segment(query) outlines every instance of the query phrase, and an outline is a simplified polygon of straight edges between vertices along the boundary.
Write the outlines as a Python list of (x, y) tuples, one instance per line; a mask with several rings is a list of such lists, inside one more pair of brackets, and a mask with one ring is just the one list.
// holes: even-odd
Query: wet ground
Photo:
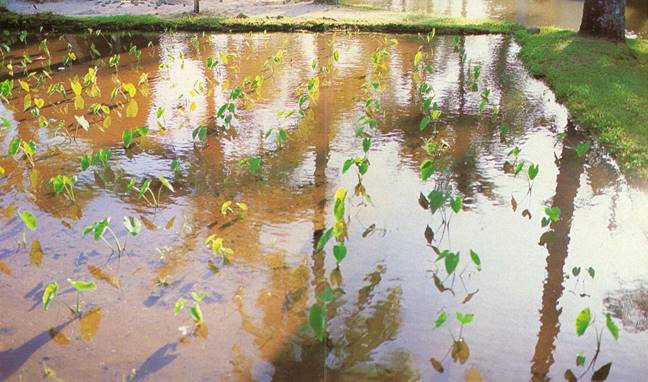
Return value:
[[(578, 0), (344, 0), (351, 4), (367, 4), (372, 6), (396, 11), (411, 12), (418, 12), (455, 17), (462, 17), (472, 19), (495, 19), (512, 21), (535, 26), (550, 26), (578, 30), (580, 25), (584, 0)], [(630, 32), (644, 37), (648, 36), (648, 3), (641, 0), (626, 0), (626, 28)]]
[[(13, 90), (0, 109), (9, 126), (0, 127), (0, 152), (7, 153), (15, 136), (36, 143), (33, 167), (21, 153), (0, 160), (0, 296), (0, 380), (39, 380), (46, 372), (64, 380), (339, 380), (530, 381), (562, 380), (568, 369), (586, 381), (611, 364), (608, 381), (641, 381), (647, 373), (648, 313), (648, 193), (629, 185), (604, 150), (588, 143), (569, 122), (566, 110), (542, 82), (530, 78), (516, 56), (519, 48), (510, 36), (435, 37), (430, 44), (418, 36), (359, 34), (267, 34), (168, 35), (47, 35), (48, 54), (39, 44), (43, 36), (27, 36), (27, 44), (15, 40), (5, 55), (1, 81), (14, 78)], [(82, 234), (85, 227), (107, 216), (121, 243), (128, 234), (121, 219), (135, 216), (143, 225), (139, 235), (127, 239), (126, 251), (118, 257), (100, 240)], [(340, 186), (348, 190), (343, 213), (348, 254), (337, 268), (332, 240), (319, 252), (316, 243), (335, 222), (335, 193)], [(327, 339), (320, 343), (307, 327), (309, 310), (328, 287), (334, 293), (327, 312)], [(371, 140), (366, 174), (354, 166), (341, 173), (348, 158), (363, 157), (363, 139), (355, 134), (367, 117), (367, 97), (379, 101), (380, 111), (370, 104), (376, 127), (363, 130)], [(128, 189), (128, 179), (152, 179), (154, 195), (161, 186), (158, 177), (168, 179), (175, 192), (162, 188), (157, 209)], [(421, 132), (421, 83), (430, 84), (441, 117)], [(56, 175), (78, 175), (74, 203), (53, 192), (47, 181)], [(65, 279), (94, 281), (98, 289), (82, 293), (80, 320), (65, 305), (75, 305), (75, 293)], [(245, 85), (229, 127), (217, 112), (240, 84)], [(104, 149), (113, 153), (108, 164), (79, 169), (82, 155)], [(434, 149), (436, 172), (422, 181), (420, 166), (430, 157), (422, 146), (428, 138)], [(462, 203), (431, 210), (433, 190), (461, 199)], [(193, 292), (206, 294), (200, 302), (204, 324), (195, 325), (189, 312)], [(232, 255), (215, 254), (203, 243), (211, 234), (223, 238)], [(60, 291), (46, 312), (42, 307), (43, 292), (51, 281), (58, 281)], [(582, 336), (576, 334), (576, 316), (589, 306), (592, 323)], [(151, 130), (124, 149), (123, 132), (145, 126)], [(29, 210), (38, 218), (35, 232), (27, 229), (17, 214)], [(560, 219), (541, 226), (548, 207), (560, 207)], [(447, 255), (436, 262), (445, 249), (461, 255), (449, 273)], [(621, 331), (616, 341), (606, 327), (607, 313)], [(225, 216), (221, 208), (226, 201), (245, 203), (247, 212), (233, 204)], [(455, 314), (474, 314), (462, 329)], [(173, 309), (180, 297), (188, 306), (176, 316)], [(74, 117), (82, 115), (90, 124), (86, 132)], [(47, 89), (61, 82), (67, 96)], [(39, 75), (51, 60), (51, 79)], [(34, 112), (50, 122), (39, 129)], [(527, 172), (530, 166), (540, 165), (534, 180)], [(577, 366), (577, 353), (585, 354), (585, 365)], [(83, 89), (75, 101), (76, 76)], [(417, 58), (418, 47), (434, 55)], [(69, 50), (77, 59), (64, 66)], [(479, 267), (469, 256), (472, 249), (479, 257)], [(448, 321), (436, 327), (445, 311)], [(96, 75), (81, 81), (96, 66)], [(17, 80), (28, 82), (29, 93)]]

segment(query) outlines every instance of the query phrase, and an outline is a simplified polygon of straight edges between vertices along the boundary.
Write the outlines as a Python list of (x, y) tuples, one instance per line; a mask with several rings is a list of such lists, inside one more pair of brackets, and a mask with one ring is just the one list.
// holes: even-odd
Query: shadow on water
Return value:
[(175, 360), (178, 356), (178, 354), (174, 354), (177, 348), (178, 343), (176, 342), (166, 344), (157, 350), (148, 357), (137, 370), (134, 378), (130, 379), (130, 382), (135, 382), (144, 380), (147, 377), (161, 370)]
[[(20, 369), (25, 362), (30, 359), (35, 352), (52, 340), (51, 330), (46, 330), (26, 342), (19, 347), (0, 352), (0, 380), (5, 380), (12, 376), (16, 371)], [(55, 327), (54, 329), (59, 332), (63, 330), (68, 325), (74, 321), (74, 318), (66, 322)]]
[(564, 290), (564, 267), (568, 254), (571, 226), (575, 208), (575, 202), (584, 168), (584, 162), (578, 157), (575, 148), (581, 139), (575, 132), (573, 125), (569, 124), (563, 146), (562, 152), (557, 164), (558, 172), (555, 195), (552, 201), (552, 207), (559, 207), (561, 211), (561, 219), (550, 224), (550, 236), (547, 240), (546, 245), (548, 253), (546, 260), (546, 278), (544, 282), (542, 293), (542, 303), (540, 313), (540, 328), (532, 361), (532, 381), (541, 382), (549, 380), (549, 371), (554, 361), (553, 353), (555, 348), (555, 342), (560, 330), (560, 317), (562, 310), (559, 306), (559, 301)]

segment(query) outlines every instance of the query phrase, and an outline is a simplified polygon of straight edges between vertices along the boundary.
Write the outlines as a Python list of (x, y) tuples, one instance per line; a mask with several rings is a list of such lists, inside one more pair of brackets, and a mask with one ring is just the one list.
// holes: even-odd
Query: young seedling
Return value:
[(224, 265), (230, 264), (234, 252), (231, 248), (225, 247), (223, 244), (224, 239), (216, 236), (217, 235), (210, 235), (205, 241), (205, 245), (211, 250), (213, 255), (222, 257)]
[(22, 237), (22, 241), (18, 243), (18, 248), (22, 247), (26, 248), (27, 246), (26, 236), (27, 230), (35, 231), (37, 226), (37, 218), (29, 211), (26, 210), (18, 213), (23, 223), (25, 228), (23, 230)]
[(58, 175), (51, 178), (48, 183), (54, 190), (57, 195), (63, 194), (66, 198), (72, 202), (76, 201), (74, 190), (74, 186), (76, 185), (77, 181), (77, 177), (75, 176)]
[[(101, 240), (110, 248), (112, 252), (116, 252), (120, 254), (126, 249), (122, 246), (113, 230), (109, 227), (110, 221), (110, 217), (106, 217), (100, 221), (96, 221), (91, 225), (86, 227), (83, 231), (83, 236), (84, 236), (91, 232), (93, 233), (93, 237), (95, 241)], [(116, 248), (112, 245), (105, 239), (104, 235), (107, 230), (110, 233), (114, 241)]]
[[(221, 207), (221, 213), (224, 217), (231, 213), (235, 213), (240, 216), (244, 214), (248, 211), (248, 205), (242, 202), (238, 202), (234, 203), (234, 202), (230, 200), (223, 203)], [(238, 208), (235, 210), (233, 207), (233, 205)]]
[(322, 343), (327, 337), (327, 305), (334, 300), (334, 293), (330, 288), (326, 288), (322, 293), (317, 293), (316, 296), (317, 302), (310, 307), (308, 314), (308, 326), (304, 325), (301, 330), (302, 333), (309, 328), (311, 329), (317, 339)]
[(34, 156), (36, 151), (36, 147), (35, 143), (31, 140), (27, 142), (17, 137), (10, 142), (9, 149), (9, 155), (15, 159), (19, 152), (22, 152), (32, 168), (34, 167)]
[(152, 190), (151, 185), (151, 180), (147, 178), (142, 183), (138, 188), (135, 179), (130, 179), (130, 180), (127, 186), (128, 191), (134, 190), (137, 194), (138, 199), (142, 198), (146, 201), (149, 206), (156, 208), (160, 207), (160, 198), (163, 187), (167, 189), (173, 193), (175, 191), (173, 187), (167, 179), (163, 177), (159, 177), (160, 185), (156, 193)]
[(81, 317), (80, 302), (80, 297), (82, 292), (96, 290), (96, 284), (93, 282), (80, 281), (75, 281), (69, 278), (67, 280), (70, 284), (76, 291), (76, 304), (75, 309), (71, 309), (77, 316)]
[[(204, 337), (206, 332), (204, 332), (206, 328), (204, 324), (204, 317), (201, 309), (199, 304), (206, 296), (206, 294), (202, 292), (198, 293), (194, 292), (191, 292), (191, 297), (193, 301), (193, 305), (189, 309), (189, 313), (193, 321), (194, 325), (194, 335), (200, 336)], [(187, 301), (181, 296), (176, 302), (174, 306), (174, 315), (178, 316), (177, 315), (184, 310)]]

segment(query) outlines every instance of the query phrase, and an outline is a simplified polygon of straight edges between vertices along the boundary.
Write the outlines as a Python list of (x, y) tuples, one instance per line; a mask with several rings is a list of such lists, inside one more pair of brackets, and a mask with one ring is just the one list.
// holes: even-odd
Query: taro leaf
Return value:
[(83, 129), (83, 130), (88, 131), (90, 127), (89, 123), (83, 115), (81, 116), (76, 116), (76, 115), (74, 116), (77, 122)]
[(585, 332), (589, 325), (591, 320), (591, 313), (589, 308), (584, 308), (578, 315), (576, 321), (576, 331), (578, 336), (582, 336)]
[(530, 221), (532, 217), (532, 216), (529, 210), (527, 209), (526, 209), (522, 212), (522, 216), (525, 217), (527, 217)]
[(24, 211), (19, 213), (20, 217), (26, 227), (33, 231), (37, 230), (36, 229), (37, 223), (37, 218), (29, 211)]
[(93, 226), (94, 240), (97, 241), (102, 237), (110, 222), (110, 218), (104, 218), (104, 219), (100, 221), (95, 223)]
[(102, 317), (101, 308), (94, 308), (84, 314), (80, 321), (80, 333), (82, 338), (88, 341), (95, 337), (99, 329), (100, 322)]
[(343, 165), (342, 172), (343, 174), (347, 172), (351, 166), (355, 163), (354, 159), (349, 159), (345, 161)]
[(344, 221), (345, 206), (344, 201), (343, 199), (336, 199), (334, 207), (334, 214), (337, 221)]
[(203, 322), (203, 316), (202, 312), (198, 303), (194, 303), (190, 310), (190, 313), (194, 321), (198, 323)]
[(42, 246), (39, 240), (34, 240), (31, 245), (30, 258), (31, 262), (38, 267), (42, 266), (42, 261), (44, 254), (42, 247)]
[(435, 321), (435, 328), (439, 328), (440, 327), (446, 322), (447, 318), (447, 313), (444, 311), (442, 311), (438, 316), (436, 320)]
[(206, 296), (207, 295), (203, 292), (199, 292), (199, 293), (192, 292), (191, 295), (194, 301), (197, 302), (201, 302)]
[(438, 360), (434, 358), (431, 358), (430, 361), (431, 362), (433, 367), (437, 372), (442, 373), (444, 372), (444, 368), (441, 362)]
[(619, 337), (619, 329), (618, 327), (612, 319), (610, 314), (608, 313), (606, 316), (606, 325), (608, 329), (616, 341)]
[(591, 380), (593, 382), (601, 382), (606, 380), (609, 374), (612, 364), (611, 362), (604, 365), (593, 373)]
[(591, 267), (590, 266), (587, 270), (587, 271), (591, 278), (594, 278), (595, 276), (595, 270)]
[(362, 146), (363, 144), (363, 150), (365, 153), (369, 151), (371, 144), (371, 139), (369, 138), (364, 138), (363, 141)]
[(481, 262), (480, 258), (478, 254), (472, 250), (470, 250), (470, 256), (478, 271), (481, 271)]
[(515, 212), (517, 208), (518, 205), (516, 200), (512, 195), (511, 202), (512, 210)]
[(440, 208), (444, 205), (447, 199), (447, 195), (439, 191), (436, 190), (429, 193), (427, 198), (429, 202), (430, 207), (432, 211), (432, 213), (434, 213)]
[(345, 243), (339, 243), (333, 247), (333, 253), (336, 260), (337, 264), (340, 264), (346, 256), (347, 254), (347, 249), (344, 244)]
[(375, 232), (376, 226), (375, 224), (372, 224), (362, 232), (362, 237), (365, 238), (371, 235)]
[(125, 215), (123, 224), (126, 229), (132, 236), (136, 236), (140, 233), (142, 226), (139, 220), (135, 217), (126, 217)]
[(538, 174), (539, 172), (539, 164), (531, 164), (528, 169), (528, 176), (530, 180), (534, 180)]
[(91, 161), (90, 157), (88, 154), (84, 154), (80, 162), (82, 172), (89, 168)]
[(424, 233), (425, 238), (429, 245), (430, 244), (431, 244), (434, 238), (434, 234), (431, 228), (427, 225), (425, 230)]
[(176, 192), (175, 191), (173, 187), (167, 179), (163, 177), (159, 177), (159, 179), (162, 185), (166, 188), (172, 192)]
[(323, 341), (325, 333), (326, 325), (326, 321), (325, 312), (321, 305), (315, 304), (311, 306), (309, 313), (309, 324), (314, 333), (316, 337), (319, 341)]
[(560, 218), (561, 211), (559, 207), (553, 207), (551, 208), (545, 208), (545, 213), (549, 219), (553, 222), (557, 222)]
[(316, 298), (320, 301), (326, 304), (332, 302), (334, 298), (334, 294), (332, 289), (327, 287), (322, 293), (317, 293)]
[(252, 158), (249, 162), (248, 166), (249, 170), (252, 174), (257, 175), (258, 171), (260, 166), (261, 158)]
[(58, 286), (57, 282), (54, 281), (49, 284), (45, 290), (42, 297), (42, 302), (43, 310), (47, 311), (49, 307), (49, 306), (54, 299), (56, 295), (58, 290)]
[(422, 131), (426, 129), (429, 124), (431, 120), (429, 116), (425, 115), (427, 116), (424, 116), (420, 123), (419, 127), (420, 131)]
[(128, 129), (125, 129), (122, 134), (123, 146), (126, 150), (127, 149), (131, 146), (133, 138), (133, 134), (132, 130)]
[(445, 267), (448, 274), (448, 275), (452, 274), (455, 270), (459, 262), (459, 253), (455, 253), (449, 252), (445, 255)]
[(333, 228), (328, 228), (322, 235), (318, 241), (317, 245), (316, 246), (316, 251), (319, 252), (323, 250), (329, 240), (332, 238), (333, 234)]
[(462, 304), (465, 304), (471, 300), (479, 291), (479, 289), (478, 289), (473, 292), (469, 293), (468, 293), (462, 302)]
[(574, 374), (571, 369), (567, 369), (564, 374), (564, 378), (569, 382), (576, 382), (577, 380), (576, 376)]
[(585, 364), (586, 358), (584, 353), (583, 352), (579, 352), (577, 355), (576, 360), (576, 365), (578, 366), (582, 366)]
[(574, 277), (578, 277), (579, 273), (580, 275), (581, 267), (573, 267), (572, 269), (572, 273)]
[(75, 281), (71, 279), (68, 278), (67, 281), (71, 284), (73, 288), (80, 292), (84, 291), (95, 290), (97, 285), (93, 282), (88, 282), (80, 280), (79, 281)]
[(144, 180), (139, 190), (138, 195), (138, 199), (142, 197), (149, 189), (150, 188), (151, 180), (147, 178), (147, 179)]
[(420, 166), (420, 175), (422, 180), (427, 180), (434, 173), (435, 169), (434, 162), (431, 160), (425, 160)]
[(135, 96), (137, 91), (135, 86), (131, 83), (124, 83), (123, 85), (122, 83), (122, 88), (128, 93), (129, 97), (133, 97)]
[(174, 314), (176, 315), (180, 313), (184, 308), (186, 302), (184, 298), (180, 297), (176, 302), (174, 308)]
[(462, 201), (461, 197), (458, 196), (454, 199), (450, 199), (450, 204), (452, 209), (455, 213), (459, 213), (461, 211), (462, 207)]
[(456, 315), (456, 319), (460, 322), (462, 326), (466, 325), (473, 321), (474, 315), (475, 314), (469, 313), (464, 314), (457, 312)]

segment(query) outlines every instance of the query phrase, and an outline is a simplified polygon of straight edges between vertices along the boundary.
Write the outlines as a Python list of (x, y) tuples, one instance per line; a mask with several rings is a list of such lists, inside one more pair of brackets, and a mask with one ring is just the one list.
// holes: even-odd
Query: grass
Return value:
[(543, 78), (569, 110), (573, 120), (586, 130), (596, 140), (606, 145), (628, 175), (648, 179), (648, 40), (637, 40), (619, 43), (579, 36), (575, 32), (552, 29), (543, 29), (540, 34), (534, 35), (519, 31), (516, 36), (522, 47), (520, 57), (532, 74)]
[(371, 17), (362, 18), (363, 11), (358, 9), (358, 19), (302, 18), (284, 18), (192, 16), (188, 15), (165, 18), (151, 15), (135, 16), (130, 15), (116, 16), (101, 16), (69, 17), (45, 13), (29, 15), (16, 14), (0, 8), (0, 25), (7, 29), (36, 30), (67, 32), (84, 31), (89, 27), (106, 31), (132, 30), (137, 31), (164, 31), (168, 30), (229, 32), (284, 31), (332, 31), (343, 30), (398, 33), (426, 33), (436, 28), (438, 34), (467, 34), (508, 33), (525, 29), (521, 25), (509, 22), (495, 21), (481, 21), (436, 17), (425, 15), (382, 11), (372, 12)]

